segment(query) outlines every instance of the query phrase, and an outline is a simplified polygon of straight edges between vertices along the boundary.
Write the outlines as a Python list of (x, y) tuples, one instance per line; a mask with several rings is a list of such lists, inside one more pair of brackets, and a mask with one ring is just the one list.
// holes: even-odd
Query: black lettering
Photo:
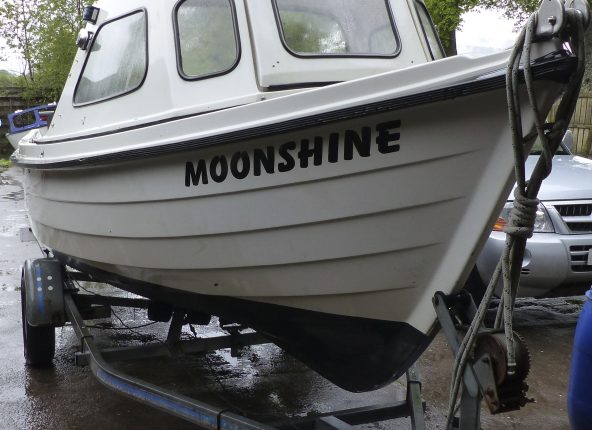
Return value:
[[(249, 156), (247, 152), (236, 152), (231, 159), (230, 168), (233, 176), (237, 179), (243, 179), (249, 175), (250, 169), (250, 161)], [(242, 167), (239, 170), (239, 161)]]
[(339, 141), (340, 137), (338, 133), (331, 133), (329, 138), (328, 155), (328, 160), (330, 163), (334, 163), (338, 162), (339, 152)]
[(263, 167), (267, 173), (271, 174), (275, 173), (275, 154), (274, 147), (266, 147), (267, 155), (263, 150), (259, 149), (254, 149), (254, 176), (261, 176), (261, 167)]
[[(213, 180), (218, 183), (222, 182), (226, 179), (228, 172), (228, 164), (227, 160), (225, 156), (216, 156), (211, 160), (210, 165), (210, 175)], [(218, 166), (220, 166), (220, 171), (218, 174)]]
[(304, 139), (301, 141), (300, 150), (298, 153), (301, 168), (307, 168), (309, 164), (309, 158), (313, 156), (313, 162), (315, 166), (321, 165), (323, 160), (323, 137), (315, 137), (313, 147), (311, 150), (310, 146), (310, 142), (308, 139)]
[(370, 157), (371, 139), (371, 131), (370, 127), (363, 127), (361, 137), (355, 130), (346, 130), (344, 140), (344, 160), (353, 160), (353, 148), (355, 147), (358, 154), (362, 157)]
[(185, 186), (190, 188), (191, 185), (198, 186), (201, 177), (201, 184), (208, 184), (208, 180), (206, 164), (203, 159), (198, 161), (197, 166), (196, 166), (191, 162), (186, 162)]
[(296, 149), (296, 142), (287, 142), (280, 146), (279, 155), (283, 158), (285, 162), (278, 164), (278, 172), (287, 172), (295, 168), (295, 162), (294, 157), (288, 152)]
[(393, 129), (397, 129), (401, 127), (401, 123), (400, 119), (395, 121), (387, 122), (379, 124), (376, 127), (378, 134), (376, 141), (378, 145), (379, 152), (383, 154), (397, 152), (401, 149), (399, 144), (391, 145), (388, 143), (400, 140), (400, 133), (392, 133), (391, 130)]

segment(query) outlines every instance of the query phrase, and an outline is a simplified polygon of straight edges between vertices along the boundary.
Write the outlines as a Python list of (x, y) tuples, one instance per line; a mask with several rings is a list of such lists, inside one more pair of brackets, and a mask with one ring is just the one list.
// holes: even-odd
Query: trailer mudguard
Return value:
[(27, 260), (24, 265), (23, 272), (24, 281), (22, 286), (26, 291), (26, 316), (28, 324), (35, 327), (42, 326), (52, 326), (56, 327), (64, 325), (66, 320), (63, 290), (63, 267), (57, 259), (44, 258)]

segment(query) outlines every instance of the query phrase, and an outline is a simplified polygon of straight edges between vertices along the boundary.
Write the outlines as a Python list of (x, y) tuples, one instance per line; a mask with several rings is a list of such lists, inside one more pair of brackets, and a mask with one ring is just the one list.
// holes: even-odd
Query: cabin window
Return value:
[(444, 58), (445, 54), (441, 44), (440, 39), (429, 14), (425, 6), (422, 2), (416, 1), (416, 8), (425, 37), (433, 60)]
[(94, 39), (74, 95), (74, 103), (78, 105), (87, 104), (105, 100), (132, 92), (141, 86), (146, 75), (147, 69), (147, 34), (146, 17), (144, 11), (139, 11), (107, 22), (100, 27)]
[(356, 56), (391, 57), (398, 54), (400, 46), (390, 8), (387, 0), (275, 0), (275, 10), (283, 43), (288, 51), (297, 56)]
[(177, 52), (179, 73), (186, 79), (200, 79), (226, 73), (235, 67), (239, 58), (239, 42), (237, 34), (234, 6), (231, 0), (185, 0), (177, 5), (175, 23), (177, 31)]

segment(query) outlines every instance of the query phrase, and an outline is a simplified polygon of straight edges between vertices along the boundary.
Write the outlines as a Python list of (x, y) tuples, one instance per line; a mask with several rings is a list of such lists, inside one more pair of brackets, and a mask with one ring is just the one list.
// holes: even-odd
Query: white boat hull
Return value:
[[(131, 278), (186, 291), (242, 298), (336, 314), (392, 321), (405, 321), (426, 334), (434, 320), (429, 299), (438, 290), (453, 291), (472, 262), (471, 256), (484, 232), (484, 220), (491, 220), (507, 195), (512, 164), (502, 90), (480, 97), (465, 98), (395, 113), (401, 124), (400, 151), (367, 157), (261, 176), (185, 187), (186, 161), (212, 158), (220, 153), (230, 159), (235, 152), (325, 135), (339, 128), (359, 129), (393, 119), (393, 113), (299, 133), (136, 163), (127, 163), (90, 169), (30, 172), (27, 176), (27, 202), (34, 230), (40, 241), (67, 255), (75, 256), (103, 269)], [(463, 127), (458, 127), (458, 117), (463, 118)]]
[[(274, 337), (273, 328), (260, 318), (262, 312), (305, 312), (312, 320), (325, 315), (334, 329), (349, 319), (360, 327), (367, 324), (393, 327), (392, 333), (378, 338), (364, 353), (379, 355), (381, 361), (398, 359), (371, 378), (372, 365), (366, 362), (360, 381), (333, 375), (333, 380), (354, 391), (372, 389), (400, 375), (428, 344), (435, 317), (430, 299), (436, 291), (451, 292), (461, 287), (510, 189), (513, 162), (504, 83), (469, 92), (457, 90), (440, 91), (434, 82), (385, 92), (379, 85), (412, 79), (413, 70), (342, 84), (352, 95), (374, 87), (373, 105), (348, 103), (348, 111), (331, 111), (333, 104), (319, 107), (325, 116), (311, 125), (287, 126), (258, 135), (251, 126), (266, 117), (250, 118), (266, 111), (271, 115), (281, 108), (313, 101), (339, 93), (339, 85), (268, 101), (266, 105), (243, 106), (179, 121), (177, 135), (165, 134), (173, 125), (166, 123), (123, 133), (40, 145), (20, 143), (20, 163), (26, 167), (25, 188), (32, 228), (37, 238), (75, 266), (81, 265), (113, 274), (140, 285), (138, 292), (153, 296), (159, 287), (168, 294), (235, 301), (254, 305), (249, 315), (236, 307), (236, 315)], [(222, 144), (208, 143), (174, 153), (117, 160), (118, 154), (101, 155), (101, 142), (132, 142), (143, 134), (169, 141), (191, 139), (183, 132), (193, 129), (195, 133), (234, 119), (233, 130), (246, 130), (245, 137)], [(561, 85), (545, 80), (541, 85), (540, 108), (548, 110)], [(85, 166), (86, 157), (65, 159), (70, 147), (74, 152), (85, 145), (100, 162)], [(304, 331), (277, 337), (280, 345), (302, 341)], [(524, 130), (532, 128), (533, 118), (525, 106)], [(130, 147), (128, 154), (150, 154), (151, 149)], [(326, 376), (336, 363), (316, 363)], [(312, 330), (318, 348), (325, 338)], [(397, 101), (383, 110), (380, 99)], [(294, 348), (295, 354), (315, 346)], [(426, 90), (438, 96), (429, 100)]]

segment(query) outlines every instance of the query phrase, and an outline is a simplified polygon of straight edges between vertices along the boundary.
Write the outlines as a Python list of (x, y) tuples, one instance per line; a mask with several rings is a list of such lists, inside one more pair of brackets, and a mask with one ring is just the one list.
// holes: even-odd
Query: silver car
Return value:
[[(521, 274), (519, 296), (540, 296), (563, 284), (592, 283), (592, 160), (573, 155), (570, 150), (573, 140), (569, 131), (553, 160), (553, 169), (551, 175), (544, 181), (539, 194), (540, 203), (535, 226), (535, 233), (527, 242)], [(509, 200), (500, 215), (484, 247), (468, 282), (472, 291), (483, 289), (490, 279), (505, 245), (505, 235), (501, 230), (506, 223), (513, 202)], [(527, 178), (532, 171), (542, 151), (536, 144), (526, 162)]]

